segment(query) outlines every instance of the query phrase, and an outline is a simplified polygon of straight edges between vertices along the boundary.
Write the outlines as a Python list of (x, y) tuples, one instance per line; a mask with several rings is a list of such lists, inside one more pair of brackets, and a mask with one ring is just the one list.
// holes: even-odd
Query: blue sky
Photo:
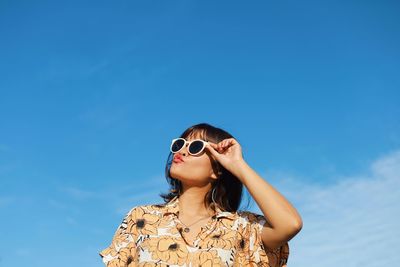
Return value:
[[(229, 131), (241, 144), (246, 161), (266, 180), (287, 197), (303, 216), (303, 230), (290, 243), (289, 266), (382, 266), (400, 262), (396, 237), (400, 234), (395, 222), (399, 220), (400, 152), (400, 35), (399, 3), (395, 1), (255, 1), (245, 3), (238, 1), (1, 1), (0, 6), (0, 211), (0, 266), (94, 266), (103, 266), (97, 253), (108, 245), (124, 214), (133, 206), (161, 202), (158, 194), (167, 190), (164, 172), (170, 141), (191, 125), (206, 122)], [(259, 212), (255, 202), (250, 209)]]

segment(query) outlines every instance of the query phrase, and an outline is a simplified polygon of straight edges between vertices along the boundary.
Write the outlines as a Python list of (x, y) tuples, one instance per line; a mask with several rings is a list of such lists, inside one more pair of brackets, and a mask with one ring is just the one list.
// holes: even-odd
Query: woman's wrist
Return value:
[(246, 173), (250, 167), (244, 159), (242, 159), (237, 161), (232, 164), (233, 167), (231, 173), (237, 177), (243, 184), (246, 176)]

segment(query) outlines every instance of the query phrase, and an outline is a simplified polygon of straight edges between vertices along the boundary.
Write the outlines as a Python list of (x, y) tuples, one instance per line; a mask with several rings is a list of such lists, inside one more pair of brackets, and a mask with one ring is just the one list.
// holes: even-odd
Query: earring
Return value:
[(215, 203), (214, 195), (216, 187), (214, 187), (212, 191), (212, 197), (211, 195), (212, 199), (212, 200), (214, 204), (215, 207), (216, 205), (216, 201)]
[(169, 191), (175, 194), (180, 195), (181, 193), (181, 187), (179, 185), (180, 182), (178, 180), (174, 179), (173, 182), (173, 188)]

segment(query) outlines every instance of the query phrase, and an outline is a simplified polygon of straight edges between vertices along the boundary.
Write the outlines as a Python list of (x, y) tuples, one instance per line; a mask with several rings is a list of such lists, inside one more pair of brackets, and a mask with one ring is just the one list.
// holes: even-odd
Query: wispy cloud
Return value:
[[(84, 200), (86, 199), (98, 197), (100, 195), (95, 192), (90, 191), (81, 189), (81, 188), (69, 186), (65, 186), (65, 187), (60, 188), (60, 190), (66, 193), (71, 197), (77, 200)], [(54, 202), (52, 202), (52, 204), (57, 204)]]
[[(335, 266), (379, 266), (392, 264), (400, 261), (400, 256), (396, 253), (397, 241), (395, 237), (400, 235), (397, 223), (400, 219), (400, 207), (397, 203), (400, 199), (400, 151), (396, 151), (380, 157), (365, 168), (362, 173), (347, 177), (339, 177), (336, 183), (325, 185), (314, 183), (305, 183), (305, 179), (288, 175), (282, 172), (272, 172), (265, 177), (274, 176), (270, 180), (273, 186), (281, 192), (296, 206), (303, 218), (303, 230), (289, 242), (290, 246), (289, 264), (296, 266), (313, 266), (317, 265), (326, 267)], [(169, 188), (162, 175), (155, 175), (139, 183), (135, 182), (120, 188), (111, 188), (104, 192), (94, 192), (72, 187), (64, 187), (64, 192), (78, 200), (95, 198), (102, 201), (106, 200), (115, 208), (117, 215), (121, 216), (134, 206), (148, 203), (161, 202), (158, 193)], [(69, 224), (74, 224), (74, 220), (70, 220)]]
[(400, 261), (398, 239), (400, 232), (398, 225), (400, 218), (400, 207), (398, 203), (400, 199), (400, 151), (394, 151), (378, 159), (370, 164), (364, 174), (341, 178), (336, 184), (325, 186), (300, 183), (300, 179), (293, 177), (282, 178), (276, 186), (296, 207), (303, 217), (303, 228), (299, 234), (289, 242), (290, 246), (290, 252), (289, 265), (298, 266), (322, 266), (326, 267), (335, 266), (388, 266)]
[[(158, 195), (162, 192), (166, 192), (168, 189), (168, 185), (163, 175), (157, 174), (138, 180), (132, 179), (132, 182), (121, 185), (106, 188), (98, 190), (88, 190), (76, 185), (60, 185), (57, 190), (69, 199), (68, 200), (55, 198), (51, 198), (47, 200), (49, 206), (58, 210), (69, 210), (78, 203), (96, 201), (96, 203), (108, 203), (119, 216), (126, 214), (133, 206), (154, 203), (161, 203), (162, 199)], [(0, 197), (0, 206), (2, 202)], [(73, 200), (77, 202), (68, 201)]]
[(154, 175), (139, 182), (133, 183), (132, 185), (128, 185), (123, 188), (121, 188), (118, 195), (116, 212), (119, 216), (124, 215), (132, 208), (137, 205), (142, 205), (156, 203), (163, 203), (162, 199), (159, 197), (159, 193), (165, 192), (169, 189), (168, 184), (165, 179), (162, 175)]

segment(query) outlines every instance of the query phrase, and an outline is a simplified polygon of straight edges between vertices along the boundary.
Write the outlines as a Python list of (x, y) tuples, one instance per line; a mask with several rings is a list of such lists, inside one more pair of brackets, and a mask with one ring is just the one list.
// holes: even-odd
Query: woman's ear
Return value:
[(214, 171), (212, 171), (210, 176), (211, 178), (216, 180), (216, 178), (217, 180), (219, 176), (217, 174), (216, 175)]
[(211, 178), (215, 179), (216, 180), (221, 176), (222, 172), (217, 168), (217, 172), (213, 169), (212, 168), (211, 174)]

